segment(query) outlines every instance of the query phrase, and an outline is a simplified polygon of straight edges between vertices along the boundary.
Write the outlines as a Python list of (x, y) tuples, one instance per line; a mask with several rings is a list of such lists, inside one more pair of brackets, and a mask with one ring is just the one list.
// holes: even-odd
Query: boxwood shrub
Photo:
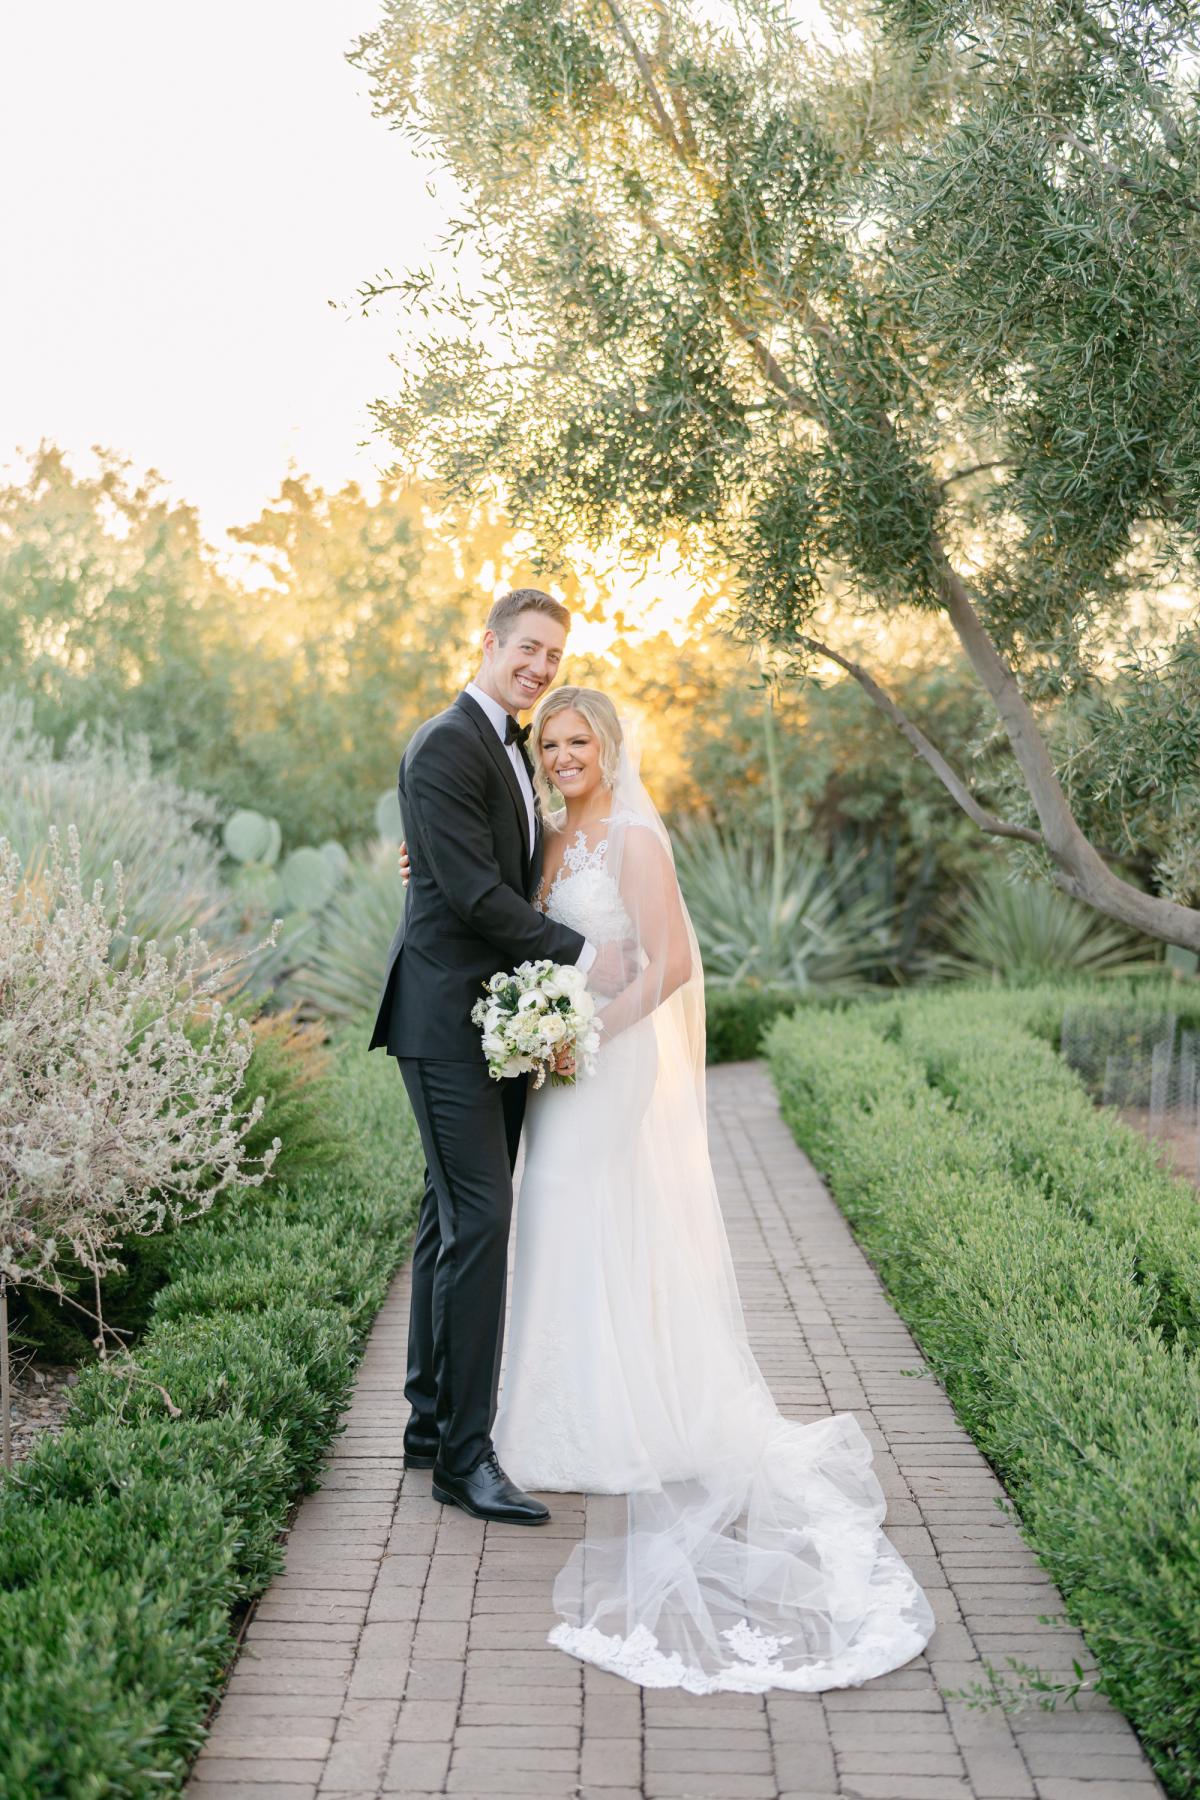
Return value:
[[(772, 1028), (766, 1047), (786, 1119), (821, 1169), (968, 1429), (998, 1470), (1017, 1506), (1027, 1537), (1060, 1588), (1097, 1661), (1103, 1689), (1134, 1723), (1165, 1785), (1176, 1796), (1194, 1793), (1200, 1776), (1200, 1368), (1183, 1333), (1168, 1342), (1161, 1323), (1168, 1298), (1132, 1235), (1112, 1228), (1103, 1208), (1069, 1204), (1040, 1169), (1012, 1154), (1010, 1130), (965, 1109), (930, 1084), (906, 1024), (896, 1033), (895, 1015), (915, 1000), (896, 1006), (890, 1024), (883, 1010), (782, 1020)], [(984, 1007), (977, 1025), (977, 1054), (984, 1057), (988, 1028)], [(1005, 1097), (997, 1064), (991, 1105), (1003, 1113)], [(1019, 1131), (1022, 1090), (1013, 1093), (1011, 1131)]]
[(886, 989), (870, 990), (852, 1000), (844, 993), (819, 989), (765, 989), (748, 986), (718, 987), (709, 985), (705, 992), (707, 1039), (706, 1061), (712, 1064), (755, 1059), (761, 1055), (763, 1036), (775, 1019), (801, 1009), (839, 1009), (851, 1004), (861, 1005), (872, 999), (887, 1000), (891, 991)]
[(1153, 1317), (1168, 1340), (1182, 1334), (1193, 1348), (1200, 1346), (1200, 1206), (1195, 1187), (1163, 1169), (1149, 1140), (1125, 1126), (1112, 1110), (1095, 1106), (1078, 1077), (1049, 1046), (1003, 1014), (992, 1017), (985, 1006), (971, 1019), (939, 998), (908, 1005), (897, 1012), (899, 1041), (915, 1058), (932, 1084), (1003, 1146), (1013, 1168), (1040, 1181), (1063, 1206), (1130, 1248), (1138, 1278), (1154, 1277), (1158, 1300)]
[[(279, 1567), (281, 1535), (296, 1493), (314, 1485), (346, 1399), (369, 1324), (406, 1249), (419, 1196), (421, 1162), (416, 1134), (391, 1060), (364, 1056), (361, 1032), (338, 1041), (329, 1083), (303, 1083), (309, 1104), (334, 1111), (321, 1130), (338, 1138), (337, 1161), (317, 1154), (287, 1181), (241, 1196), (217, 1215), (174, 1232), (137, 1352), (136, 1380), (96, 1363), (83, 1371), (63, 1434), (42, 1440), (0, 1487), (0, 1800), (136, 1800), (180, 1791), (234, 1644), (233, 1609), (259, 1594)], [(294, 1113), (295, 1095), (280, 1078), (280, 1090)]]

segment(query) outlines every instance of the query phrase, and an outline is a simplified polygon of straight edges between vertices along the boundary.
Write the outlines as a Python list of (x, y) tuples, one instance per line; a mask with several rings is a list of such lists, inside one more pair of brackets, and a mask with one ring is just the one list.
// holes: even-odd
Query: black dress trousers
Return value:
[(431, 1441), (440, 1437), (439, 1463), (452, 1474), (466, 1474), (492, 1449), (491, 1430), (496, 1411), (506, 1306), (508, 1245), (513, 1199), (512, 1174), (518, 1151), (528, 1087), (527, 1077), (492, 1080), (481, 1057), (477, 1064), (422, 1058), (397, 1058), (427, 1158), (426, 1181), (413, 1250), (406, 1397), (412, 1408), (411, 1433)]

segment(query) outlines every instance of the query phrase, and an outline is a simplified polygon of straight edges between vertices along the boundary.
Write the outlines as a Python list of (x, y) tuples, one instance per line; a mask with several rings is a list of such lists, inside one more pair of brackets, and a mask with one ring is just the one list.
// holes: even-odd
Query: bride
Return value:
[(677, 882), (668, 834), (640, 778), (637, 755), (609, 698), (594, 689), (560, 686), (540, 703), (529, 745), (550, 831), (539, 907), (597, 944), (624, 939), (636, 944), (640, 973), (600, 1010), (601, 1046), (594, 1072), (531, 1092), (526, 1121), (506, 1373), (493, 1435), (503, 1465), (523, 1488), (627, 1495), (625, 1532), (579, 1543), (555, 1582), (553, 1643), (575, 1656), (647, 1686), (758, 1692), (772, 1687), (810, 1691), (857, 1684), (907, 1663), (928, 1642), (934, 1623), (926, 1595), (880, 1529), (886, 1508), (863, 1430), (849, 1413), (802, 1425), (781, 1417), (749, 1346), (707, 1147), (704, 1078), (704, 987), (696, 939)]

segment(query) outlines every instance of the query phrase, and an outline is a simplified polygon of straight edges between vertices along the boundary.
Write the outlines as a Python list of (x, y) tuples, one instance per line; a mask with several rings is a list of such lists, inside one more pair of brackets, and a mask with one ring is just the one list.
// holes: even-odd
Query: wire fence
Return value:
[(1177, 1171), (1200, 1183), (1200, 1030), (1183, 1026), (1174, 1012), (1138, 1007), (1120, 1010), (1091, 1005), (1077, 1005), (1064, 1009), (1060, 1051), (1098, 1101), (1117, 1108), (1128, 1122), (1162, 1143)]

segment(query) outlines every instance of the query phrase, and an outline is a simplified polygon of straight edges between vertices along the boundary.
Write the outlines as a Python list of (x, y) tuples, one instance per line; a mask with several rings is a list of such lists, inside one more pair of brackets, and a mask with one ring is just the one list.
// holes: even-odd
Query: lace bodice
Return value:
[(547, 915), (577, 931), (596, 945), (632, 936), (633, 928), (616, 882), (608, 873), (606, 865), (608, 838), (603, 838), (594, 847), (589, 845), (585, 831), (581, 828), (565, 850), (563, 860), (548, 891), (539, 897), (537, 904)]

